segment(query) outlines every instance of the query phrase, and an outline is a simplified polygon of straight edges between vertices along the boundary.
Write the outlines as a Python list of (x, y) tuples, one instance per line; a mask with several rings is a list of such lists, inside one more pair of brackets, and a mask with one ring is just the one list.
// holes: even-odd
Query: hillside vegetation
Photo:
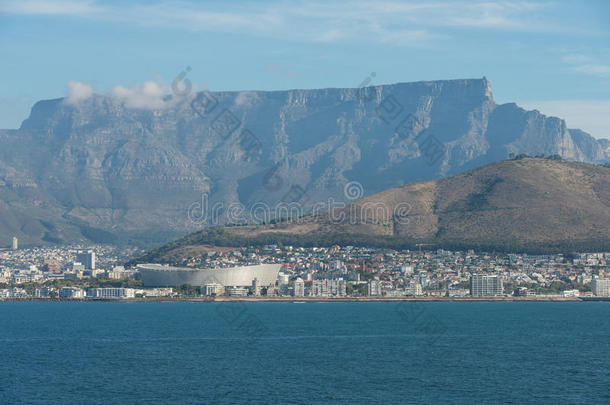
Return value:
[(286, 244), (299, 246), (360, 245), (395, 248), (414, 248), (417, 243), (428, 243), (448, 249), (468, 249), (529, 252), (533, 253), (610, 250), (610, 169), (602, 166), (538, 158), (522, 158), (498, 162), (445, 179), (412, 184), (390, 189), (357, 201), (338, 210), (272, 224), (218, 227), (194, 233), (148, 253), (139, 261), (175, 261), (188, 254), (192, 256), (205, 249), (272, 244)]

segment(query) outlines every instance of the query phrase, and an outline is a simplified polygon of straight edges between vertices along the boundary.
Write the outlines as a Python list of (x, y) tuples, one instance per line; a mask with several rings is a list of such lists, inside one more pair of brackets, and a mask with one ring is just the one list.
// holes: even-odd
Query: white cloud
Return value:
[(257, 99), (257, 93), (252, 91), (243, 91), (239, 92), (235, 99), (235, 105), (238, 106), (248, 106), (253, 104)]
[(546, 115), (559, 117), (565, 120), (569, 128), (576, 128), (581, 129), (597, 138), (610, 138), (610, 106), (610, 100), (555, 100), (551, 101), (522, 101), (517, 104), (527, 109), (536, 109)]
[(0, 3), (0, 14), (42, 15), (79, 15), (92, 14), (101, 11), (92, 1), (85, 1), (55, 0), (48, 1), (42, 0), (5, 0)]
[(599, 61), (589, 56), (571, 53), (563, 56), (562, 61), (568, 65), (569, 65), (570, 69), (576, 72), (582, 73), (593, 76), (604, 77), (610, 77), (610, 65)]
[(337, 1), (300, 1), (288, 3), (276, 0), (265, 5), (240, 2), (230, 8), (218, 3), (161, 2), (133, 4), (126, 3), (114, 4), (95, 2), (78, 3), (71, 1), (9, 0), (0, 6), (0, 13), (58, 15), (62, 14), (105, 21), (153, 26), (159, 26), (199, 31), (225, 32), (277, 37), (309, 42), (337, 42), (349, 40), (360, 40), (370, 42), (387, 42), (406, 45), (419, 45), (430, 40), (447, 38), (449, 34), (442, 28), (463, 29), (506, 30), (530, 32), (535, 31), (565, 32), (573, 28), (555, 24), (545, 11), (557, 5), (552, 2), (534, 2), (522, 0), (508, 0), (493, 2), (482, 0), (462, 0), (458, 1), (440, 0), (427, 2), (358, 0), (349, 2)]
[(578, 65), (573, 67), (572, 69), (578, 72), (584, 73), (590, 75), (606, 77), (604, 76), (610, 76), (610, 65), (594, 64), (584, 64), (582, 65)]
[(592, 59), (588, 56), (580, 54), (575, 53), (571, 53), (563, 56), (562, 56), (561, 60), (566, 63), (569, 64), (583, 64), (591, 62)]
[(68, 104), (75, 105), (89, 98), (93, 95), (93, 90), (91, 85), (82, 82), (70, 81), (67, 84), (67, 96), (64, 101)]
[(127, 88), (119, 85), (113, 88), (110, 92), (111, 97), (123, 104), (128, 108), (143, 109), (161, 109), (171, 105), (163, 100), (164, 95), (170, 94), (168, 90), (163, 88), (155, 82), (146, 81), (143, 86), (137, 85), (131, 88)]

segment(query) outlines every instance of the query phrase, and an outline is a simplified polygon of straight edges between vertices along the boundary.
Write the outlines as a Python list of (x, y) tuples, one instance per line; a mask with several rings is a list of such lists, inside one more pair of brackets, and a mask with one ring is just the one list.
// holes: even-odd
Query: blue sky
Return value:
[(188, 65), (192, 69), (187, 76), (192, 82), (213, 90), (266, 90), (299, 88), (356, 87), (372, 72), (376, 73), (374, 84), (443, 79), (488, 77), (497, 102), (512, 102), (566, 119), (569, 126), (582, 128), (599, 138), (610, 135), (610, 1), (439, 1), (422, 2), (400, 1), (242, 1), (172, 2), (0, 0), (0, 128), (17, 128), (35, 101), (66, 96), (68, 82), (83, 82), (97, 93), (114, 94), (117, 85), (125, 91), (142, 88), (144, 82), (156, 82), (162, 90)]

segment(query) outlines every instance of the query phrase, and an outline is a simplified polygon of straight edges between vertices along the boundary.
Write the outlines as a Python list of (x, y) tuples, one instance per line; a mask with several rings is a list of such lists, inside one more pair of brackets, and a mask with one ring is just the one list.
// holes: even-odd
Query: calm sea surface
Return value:
[(528, 303), (524, 302), (488, 303), (136, 303), (52, 302), (30, 303), (0, 302), (0, 404), (158, 404), (226, 404), (247, 403), (256, 404), (381, 403), (388, 404), (421, 403), (484, 404), (502, 403), (523, 404), (610, 403), (610, 303)]

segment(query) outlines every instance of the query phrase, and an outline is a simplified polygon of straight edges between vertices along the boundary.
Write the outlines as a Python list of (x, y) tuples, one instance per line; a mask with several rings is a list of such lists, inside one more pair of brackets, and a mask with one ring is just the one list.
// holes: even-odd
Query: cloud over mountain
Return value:
[(65, 102), (70, 105), (75, 105), (84, 100), (90, 98), (93, 94), (93, 90), (91, 85), (82, 82), (70, 81), (67, 84), (67, 96)]

